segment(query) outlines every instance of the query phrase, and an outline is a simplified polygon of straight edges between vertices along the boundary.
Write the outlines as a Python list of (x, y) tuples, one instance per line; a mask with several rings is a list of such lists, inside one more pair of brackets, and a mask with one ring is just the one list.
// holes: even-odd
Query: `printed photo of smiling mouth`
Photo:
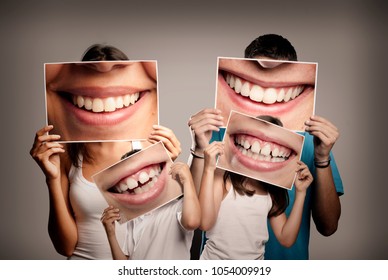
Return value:
[[(304, 130), (304, 121), (314, 114), (315, 106), (315, 89), (317, 68), (317, 64), (313, 63), (282, 61), (277, 61), (276, 66), (272, 68), (267, 68), (260, 66), (261, 60), (253, 59), (219, 58), (218, 63), (216, 99), (216, 108), (220, 109), (223, 113), (224, 118), (228, 118), (230, 110), (234, 110), (240, 112), (253, 116), (264, 115), (270, 115), (278, 117), (282, 120), (286, 128), (294, 130)], [(270, 60), (262, 60), (267, 62), (274, 62)]]
[(158, 102), (157, 74), (156, 61), (100, 61), (96, 62), (45, 63), (46, 107), (46, 122), (55, 126), (51, 133), (61, 135), (61, 142), (85, 142), (110, 141), (145, 140), (151, 131), (153, 125), (158, 124), (159, 115)]
[(93, 178), (96, 184), (109, 204), (119, 208), (122, 216), (120, 223), (130, 220), (138, 216), (157, 208), (182, 195), (182, 189), (178, 182), (172, 179), (168, 172), (172, 162), (167, 153), (162, 143), (159, 142), (139, 152), (94, 175)]
[(291, 189), (295, 177), (296, 163), (300, 158), (304, 137), (293, 132), (260, 119), (257, 119), (247, 115), (231, 111), (224, 139), (225, 149), (225, 154), (218, 159), (217, 167), (255, 179), (288, 189)]

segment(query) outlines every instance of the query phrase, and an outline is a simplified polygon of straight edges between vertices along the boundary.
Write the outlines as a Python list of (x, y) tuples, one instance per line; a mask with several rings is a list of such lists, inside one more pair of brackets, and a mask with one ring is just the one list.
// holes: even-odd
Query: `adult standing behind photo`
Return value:
[[(343, 195), (343, 187), (341, 178), (331, 150), (340, 135), (336, 126), (321, 116), (312, 116), (305, 122), (306, 126), (305, 132), (302, 133), (305, 137), (301, 160), (306, 164), (313, 174), (314, 180), (311, 187), (307, 190), (306, 199), (304, 205), (301, 226), (296, 242), (292, 247), (286, 248), (280, 245), (270, 228), (270, 239), (266, 245), (265, 259), (309, 259), (310, 221), (312, 217), (318, 231), (325, 236), (329, 236), (336, 232), (341, 212), (341, 206), (339, 196)], [(204, 166), (203, 153), (211, 141), (221, 141), (225, 131), (224, 127), (227, 120), (223, 119), (221, 111), (216, 109), (204, 109), (191, 117), (188, 123), (194, 134), (194, 141), (191, 151), (191, 169), (196, 186), (199, 186)], [(296, 51), (289, 41), (281, 36), (274, 34), (269, 34), (258, 37), (251, 42), (245, 51), (245, 58), (297, 61)], [(290, 203), (285, 215), (289, 215), (295, 198), (295, 187), (289, 193)], [(280, 63), (264, 64), (260, 67), (277, 67)], [(193, 248), (193, 259), (198, 255), (198, 251)]]
[[(36, 134), (33, 146), (30, 153), (33, 158), (41, 168), (46, 178), (46, 183), (49, 191), (50, 207), (48, 229), (51, 240), (57, 252), (71, 259), (112, 259), (110, 247), (103, 227), (100, 221), (101, 214), (108, 205), (104, 198), (91, 178), (92, 175), (120, 160), (121, 156), (132, 149), (132, 142), (100, 142), (63, 144), (56, 142), (60, 140), (60, 135), (47, 133), (53, 129), (53, 125), (48, 125), (39, 130)], [(107, 69), (103, 63), (88, 63), (85, 67), (85, 71), (93, 71), (97, 74), (111, 71), (120, 65), (120, 60), (128, 60), (127, 56), (121, 51), (115, 47), (102, 45), (92, 45), (83, 56), (83, 61), (117, 61), (117, 63), (110, 63)], [(153, 126), (153, 129), (145, 145), (149, 142), (153, 143), (162, 141), (169, 153), (171, 158), (175, 159), (180, 153), (180, 144), (171, 130), (161, 126)], [(124, 243), (125, 227), (119, 225), (117, 229), (119, 242)], [(149, 76), (157, 76), (152, 71)]]

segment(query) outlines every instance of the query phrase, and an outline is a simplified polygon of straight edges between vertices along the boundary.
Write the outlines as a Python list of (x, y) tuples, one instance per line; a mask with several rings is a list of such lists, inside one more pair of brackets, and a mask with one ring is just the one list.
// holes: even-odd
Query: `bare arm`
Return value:
[(291, 212), (288, 218), (286, 216), (284, 212), (278, 216), (270, 218), (270, 223), (275, 235), (279, 242), (281, 244), (286, 247), (291, 247), (295, 242), (297, 238), (300, 228), (302, 218), (303, 208), (304, 203), (307, 189), (313, 180), (313, 178), (310, 172), (305, 164), (299, 161), (298, 165), (297, 176), (295, 181), (296, 193), (294, 204), (292, 208)]
[(67, 256), (71, 256), (75, 248), (78, 239), (76, 226), (69, 201), (68, 190), (69, 184), (64, 164), (61, 165), (61, 156), (65, 151), (60, 143), (54, 142), (60, 139), (60, 135), (50, 135), (46, 134), (54, 127), (50, 126), (46, 126), (37, 132), (35, 138), (33, 146), (29, 153), (41, 168), (45, 175), (49, 193), (50, 207), (48, 226), (48, 231), (53, 244), (58, 253)]
[[(312, 194), (312, 216), (318, 230), (322, 235), (327, 236), (331, 235), (337, 230), (339, 220), (341, 213), (341, 206), (339, 197), (336, 191), (332, 173), (332, 168), (329, 166), (324, 168), (316, 168), (315, 187)], [(339, 130), (331, 123), (322, 117), (314, 116), (306, 123), (307, 128), (306, 129), (310, 134), (314, 136), (314, 149), (315, 159), (318, 165), (325, 166), (329, 158), (330, 152), (332, 148), (339, 136)]]
[(213, 142), (205, 149), (204, 154), (204, 168), (201, 183), (200, 185), (199, 200), (202, 212), (201, 223), (200, 228), (205, 231), (211, 229), (214, 225), (217, 219), (220, 206), (222, 201), (223, 195), (223, 187), (222, 174), (220, 170), (216, 170), (216, 156), (223, 154), (223, 143), (219, 142)]
[(183, 187), (183, 195), (184, 193), (183, 202), (181, 223), (183, 227), (187, 230), (194, 230), (198, 228), (200, 224), (201, 218), (201, 211), (193, 180), (188, 165), (183, 163), (178, 162), (172, 165), (170, 173), (173, 179), (177, 180)]
[(121, 249), (116, 237), (115, 230), (115, 224), (120, 218), (119, 209), (112, 207), (114, 206), (109, 206), (109, 207), (105, 209), (103, 213), (101, 218), (101, 222), (102, 222), (107, 235), (108, 240), (111, 250), (112, 256), (114, 260), (127, 260), (128, 256), (125, 255)]
[(219, 131), (219, 127), (224, 125), (220, 110), (214, 109), (204, 109), (191, 117), (188, 123), (192, 133), (193, 138), (192, 151), (196, 156), (191, 155), (189, 160), (189, 164), (190, 168), (196, 188), (198, 194), (204, 167), (204, 151), (209, 144), (211, 137), (213, 131)]

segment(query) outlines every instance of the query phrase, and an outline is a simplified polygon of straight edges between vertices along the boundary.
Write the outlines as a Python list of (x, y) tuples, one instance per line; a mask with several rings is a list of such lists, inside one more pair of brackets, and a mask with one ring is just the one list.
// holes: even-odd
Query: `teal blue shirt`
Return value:
[[(269, 239), (266, 244), (265, 255), (265, 259), (272, 260), (284, 260), (288, 259), (295, 260), (304, 260), (309, 259), (310, 222), (311, 218), (311, 192), (315, 186), (313, 181), (312, 185), (308, 188), (305, 200), (300, 231), (294, 245), (289, 248), (283, 247), (277, 240), (268, 222)], [(301, 133), (305, 138), (301, 159), (309, 168), (315, 179), (316, 175), (316, 169), (314, 165), (314, 151), (313, 136), (305, 132)], [(342, 181), (333, 155), (331, 152), (331, 168), (337, 193), (340, 195), (344, 194)], [(290, 214), (295, 198), (295, 187), (288, 191), (289, 197), (289, 205), (286, 210), (286, 216)], [(217, 141), (221, 141), (225, 132), (225, 128), (221, 128), (220, 131), (212, 134), (212, 138), (210, 142)]]

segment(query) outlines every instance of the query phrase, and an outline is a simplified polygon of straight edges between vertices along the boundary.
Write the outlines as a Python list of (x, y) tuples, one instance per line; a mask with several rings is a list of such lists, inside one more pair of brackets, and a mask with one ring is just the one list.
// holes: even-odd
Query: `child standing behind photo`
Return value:
[(232, 260), (241, 259), (264, 259), (265, 244), (268, 240), (267, 218), (269, 220), (277, 238), (283, 246), (288, 247), (293, 245), (297, 237), (301, 223), (303, 206), (307, 189), (312, 182), (313, 178), (307, 166), (302, 162), (298, 161), (297, 175), (295, 180), (296, 196), (292, 211), (288, 219), (284, 212), (288, 204), (287, 190), (256, 180), (216, 168), (216, 157), (224, 153), (223, 142), (213, 142), (204, 150), (204, 168), (199, 197), (202, 213), (200, 228), (206, 232), (207, 240), (200, 259), (228, 259)]
[(110, 206), (104, 210), (101, 219), (107, 234), (108, 240), (111, 248), (113, 259), (122, 260), (128, 259), (147, 260), (155, 260), (190, 259), (190, 249), (194, 231), (200, 224), (201, 211), (193, 180), (188, 165), (183, 163), (178, 162), (173, 164), (170, 171), (171, 176), (181, 184), (183, 188), (183, 197), (174, 200), (152, 211), (127, 222), (127, 227), (126, 240), (122, 249), (116, 239), (115, 230), (115, 223), (120, 220), (120, 216), (119, 209)]

